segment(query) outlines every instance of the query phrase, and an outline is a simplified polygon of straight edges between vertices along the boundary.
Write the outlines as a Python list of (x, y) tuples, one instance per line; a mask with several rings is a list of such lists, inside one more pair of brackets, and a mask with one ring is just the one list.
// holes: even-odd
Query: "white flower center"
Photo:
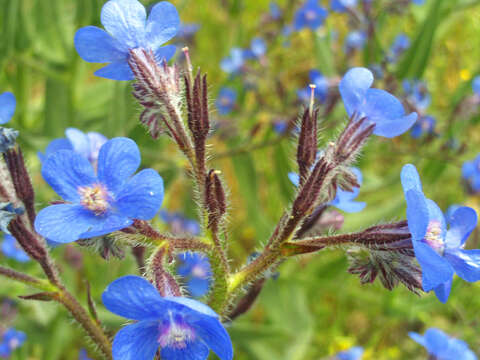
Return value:
[(158, 342), (161, 347), (172, 347), (175, 349), (184, 349), (187, 345), (187, 344), (195, 339), (195, 334), (193, 329), (188, 325), (184, 322), (183, 318), (179, 315), (175, 316), (170, 310), (169, 312), (169, 319), (164, 321), (159, 327), (160, 333), (158, 338)]
[(207, 277), (207, 273), (205, 269), (201, 265), (197, 265), (192, 268), (192, 276), (194, 277), (201, 278), (203, 279)]
[(77, 192), (80, 194), (81, 200), (80, 202), (84, 207), (98, 215), (104, 214), (108, 210), (109, 206), (109, 201), (110, 197), (108, 191), (103, 185), (99, 184), (95, 184), (91, 186), (79, 187)]
[(307, 20), (312, 21), (316, 19), (317, 15), (315, 11), (314, 10), (310, 10), (306, 12), (305, 16)]
[(441, 223), (436, 220), (432, 220), (429, 224), (426, 233), (424, 237), (424, 241), (434, 250), (439, 254), (443, 255), (445, 244), (444, 240), (442, 237), (442, 230)]

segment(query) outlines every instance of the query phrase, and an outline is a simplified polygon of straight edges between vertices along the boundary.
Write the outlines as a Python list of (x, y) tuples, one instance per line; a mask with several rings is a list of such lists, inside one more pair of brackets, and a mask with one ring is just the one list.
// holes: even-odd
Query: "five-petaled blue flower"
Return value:
[(350, 349), (345, 351), (339, 352), (335, 357), (339, 360), (361, 360), (364, 350), (362, 347), (354, 347)]
[(1, 338), (0, 345), (0, 357), (10, 357), (11, 353), (22, 345), (26, 339), (26, 334), (13, 328), (8, 328)]
[(220, 91), (216, 100), (215, 104), (218, 111), (220, 115), (226, 115), (230, 113), (233, 109), (235, 105), (237, 95), (235, 90), (231, 88), (227, 87), (223, 87)]
[[(353, 200), (358, 197), (360, 190), (359, 188), (354, 188), (352, 192), (343, 190), (338, 186), (335, 198), (327, 205), (333, 206), (348, 213), (353, 213), (358, 212), (364, 209), (367, 204), (364, 202), (358, 202)], [(299, 183), (299, 175), (293, 172), (289, 172), (288, 176), (290, 180), (294, 185), (298, 187)], [(358, 184), (361, 185), (362, 183), (362, 175), (361, 171), (357, 168), (352, 167), (351, 170), (356, 177)]]
[(396, 36), (392, 45), (391, 45), (387, 59), (390, 62), (396, 62), (396, 61), (400, 55), (401, 56), (410, 46), (410, 40), (406, 34), (401, 33)]
[(365, 31), (361, 30), (357, 30), (350, 32), (346, 37), (345, 42), (345, 46), (346, 52), (349, 52), (355, 50), (362, 50), (365, 45), (367, 38)]
[(449, 336), (439, 329), (434, 328), (430, 328), (425, 332), (424, 336), (414, 332), (410, 332), (409, 335), (413, 340), (423, 346), (427, 350), (429, 355), (433, 356), (436, 360), (476, 360), (477, 358), (475, 354), (470, 350), (468, 344), (461, 340)]
[(13, 116), (15, 111), (16, 105), (16, 100), (14, 95), (10, 92), (5, 92), (0, 95), (0, 125), (3, 124), (7, 123)]
[(113, 342), (113, 360), (153, 360), (159, 346), (162, 360), (178, 360), (182, 359), (197, 360), (207, 359), (210, 349), (222, 360), (233, 360), (233, 349), (229, 335), (219, 320), (218, 315), (206, 305), (195, 300), (182, 297), (162, 297), (151, 283), (141, 277), (129, 275), (118, 279), (111, 283), (103, 293), (102, 298), (104, 304), (108, 310), (118, 315), (138, 322), (126, 326), (117, 333)]
[(389, 138), (397, 136), (407, 131), (415, 122), (417, 118), (417, 113), (412, 113), (406, 116), (404, 108), (398, 99), (389, 93), (381, 89), (371, 88), (374, 80), (372, 72), (365, 68), (352, 68), (345, 74), (340, 83), (339, 88), (347, 113), (351, 117), (355, 115), (355, 119), (366, 117), (369, 123), (373, 123), (376, 125), (372, 134)]
[(423, 290), (427, 292), (433, 290), (441, 302), (446, 302), (450, 292), (454, 272), (463, 279), (469, 282), (474, 282), (480, 280), (480, 250), (463, 250), (464, 246), (467, 239), (476, 226), (477, 222), (477, 213), (469, 207), (461, 207), (455, 211), (449, 220), (451, 229), (447, 229), (444, 215), (436, 203), (429, 199), (423, 194), (421, 181), (415, 166), (408, 164), (403, 167), (401, 174), (401, 180), (407, 204), (407, 214), (408, 226), (411, 234), (415, 256), (422, 269), (422, 282)]
[(198, 253), (185, 252), (185, 253), (179, 255), (178, 257), (180, 264), (177, 269), (178, 274), (186, 279), (187, 281), (186, 285), (189, 293), (195, 297), (200, 297), (206, 294), (208, 290), (211, 276), (212, 276), (210, 262), (209, 264), (208, 258)]
[[(315, 85), (314, 93), (314, 97), (319, 101), (323, 103), (327, 98), (329, 86), (329, 82), (328, 78), (323, 75), (320, 71), (313, 69), (309, 71), (310, 84)], [(311, 91), (310, 85), (304, 88), (297, 91), (297, 95), (300, 101), (304, 103), (308, 103), (310, 101)]]
[(431, 102), (431, 96), (428, 90), (426, 83), (422, 81), (418, 80), (409, 80), (405, 79), (402, 84), (403, 88), (408, 100), (417, 108), (423, 110), (427, 109)]
[(103, 145), (99, 153), (97, 169), (96, 173), (88, 160), (76, 152), (67, 150), (61, 150), (54, 153), (45, 160), (42, 167), (42, 174), (46, 182), (68, 203), (52, 205), (40, 211), (35, 220), (35, 228), (38, 233), (52, 241), (59, 243), (66, 243), (78, 240), (107, 234), (122, 229), (131, 225), (134, 219), (148, 220), (154, 217), (162, 204), (164, 191), (162, 179), (157, 172), (152, 169), (145, 169), (132, 176), (138, 168), (141, 162), (139, 149), (133, 140), (126, 138), (114, 138)]
[(356, 7), (357, 3), (357, 0), (331, 0), (330, 5), (332, 11), (341, 12), (346, 12), (350, 7), (350, 9)]
[(245, 50), (236, 47), (231, 49), (229, 56), (222, 59), (220, 65), (222, 70), (227, 73), (231, 74), (235, 74), (241, 71), (245, 62)]
[(17, 241), (12, 235), (5, 234), (1, 247), (1, 251), (6, 257), (11, 258), (19, 262), (28, 262), (30, 259), (26, 252), (20, 247)]
[(301, 8), (297, 10), (295, 14), (293, 26), (298, 31), (302, 29), (307, 27), (315, 30), (322, 26), (328, 14), (327, 10), (320, 5), (318, 0), (306, 0), (306, 1)]
[(39, 152), (38, 155), (41, 162), (42, 162), (50, 155), (59, 150), (72, 150), (85, 157), (95, 168), (97, 162), (100, 149), (108, 140), (104, 135), (96, 132), (91, 132), (85, 133), (75, 128), (67, 128), (65, 132), (66, 138), (53, 139), (47, 147), (44, 154)]
[(161, 210), (159, 215), (162, 220), (170, 226), (170, 230), (175, 234), (189, 234), (194, 236), (199, 234), (201, 230), (200, 226), (198, 222), (192, 219), (187, 218), (180, 213), (176, 212), (169, 212), (165, 210)]
[(74, 42), (77, 51), (84, 61), (96, 63), (111, 63), (96, 71), (94, 75), (114, 80), (132, 80), (134, 76), (129, 66), (128, 61), (131, 49), (141, 48), (152, 51), (158, 60), (164, 59), (168, 60), (175, 54), (175, 45), (161, 46), (176, 35), (180, 25), (179, 15), (174, 5), (168, 2), (163, 1), (153, 6), (147, 20), (145, 7), (137, 0), (110, 0), (103, 6), (101, 14), (101, 21), (106, 31), (94, 26), (89, 26), (79, 29), (75, 35)]
[(476, 158), (471, 161), (467, 161), (463, 163), (462, 168), (462, 177), (466, 180), (468, 184), (474, 192), (480, 192), (480, 154), (478, 154)]
[(478, 76), (476, 76), (472, 81), (472, 90), (473, 90), (475, 94), (480, 96), (480, 75)]
[(414, 139), (419, 138), (423, 135), (428, 135), (433, 134), (435, 127), (436, 121), (434, 117), (426, 115), (419, 118), (412, 128), (410, 130), (410, 134)]

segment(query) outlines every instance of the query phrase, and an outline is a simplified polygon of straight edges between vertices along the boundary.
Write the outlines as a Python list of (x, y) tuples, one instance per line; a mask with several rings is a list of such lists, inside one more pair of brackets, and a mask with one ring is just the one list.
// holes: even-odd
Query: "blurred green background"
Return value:
[[(480, 199), (466, 195), (461, 183), (461, 166), (463, 161), (472, 159), (480, 149), (479, 115), (476, 111), (462, 117), (451, 117), (461, 98), (471, 95), (470, 79), (479, 73), (480, 0), (432, 0), (421, 6), (407, 6), (401, 14), (382, 10), (390, 1), (374, 0), (377, 37), (361, 52), (349, 57), (343, 55), (342, 44), (349, 27), (346, 14), (331, 14), (321, 31), (305, 30), (291, 35), (289, 47), (282, 46), (286, 38), (278, 35), (282, 24), (265, 26), (261, 17), (268, 12), (269, 0), (173, 0), (184, 23), (198, 23), (201, 27), (190, 46), (193, 63), (209, 75), (212, 104), (219, 89), (226, 84), (240, 92), (236, 110), (226, 118), (212, 112), (221, 129), (211, 140), (212, 166), (221, 170), (230, 189), (230, 247), (234, 266), (240, 266), (251, 252), (260, 249), (295, 192), (286, 175), (294, 169), (295, 141), (287, 137), (279, 139), (271, 125), (274, 121), (296, 116), (301, 107), (294, 105), (296, 90), (307, 85), (309, 69), (316, 68), (333, 77), (340, 77), (350, 66), (364, 66), (381, 61), (383, 52), (400, 32), (408, 33), (413, 46), (390, 72), (398, 78), (423, 78), (433, 95), (429, 112), (437, 118), (437, 138), (416, 141), (407, 134), (393, 140), (375, 138), (369, 142), (358, 162), (365, 178), (358, 200), (367, 202), (367, 208), (359, 214), (346, 214), (343, 231), (356, 230), (383, 221), (404, 219), (405, 207), (399, 179), (400, 170), (404, 163), (413, 162), (420, 171), (426, 194), (445, 209), (454, 202), (480, 208)], [(280, 278), (269, 281), (253, 309), (229, 327), (238, 359), (315, 360), (355, 345), (366, 347), (366, 359), (426, 359), (425, 351), (407, 336), (408, 331), (422, 332), (433, 325), (465, 340), (476, 353), (480, 353), (480, 285), (455, 280), (449, 302), (443, 306), (431, 293), (420, 298), (401, 287), (389, 292), (378, 283), (362, 286), (357, 278), (347, 273), (347, 257), (339, 250), (329, 251), (287, 262), (280, 267)], [(76, 127), (84, 131), (98, 131), (109, 137), (127, 136), (136, 140), (141, 147), (144, 165), (157, 169), (166, 182), (165, 209), (180, 211), (194, 219), (196, 210), (192, 197), (192, 184), (186, 172), (186, 163), (167, 137), (152, 141), (138, 122), (140, 109), (131, 95), (131, 84), (96, 78), (92, 73), (101, 65), (85, 63), (73, 48), (73, 35), (79, 27), (98, 23), (103, 0), (0, 0), (0, 91), (12, 91), (17, 97), (17, 111), (10, 125), (21, 132), (19, 141), (25, 153), (37, 191), (38, 208), (43, 207), (55, 196), (41, 178), (37, 154), (54, 138), (64, 136), (65, 127)], [(28, 341), (11, 358), (37, 360), (76, 359), (80, 348), (88, 348), (90, 357), (95, 358), (86, 337), (61, 308), (51, 303), (18, 301), (18, 316), (13, 325), (27, 333)], [(101, 259), (97, 254), (75, 245), (53, 249), (69, 288), (85, 302), (86, 293), (85, 278), (90, 282), (101, 318), (113, 333), (125, 320), (108, 313), (101, 304), (100, 295), (107, 285), (119, 276), (137, 272), (136, 265), (128, 249), (124, 261)], [(255, 35), (268, 38), (267, 64), (254, 64), (246, 81), (255, 86), (247, 91), (240, 78), (231, 79), (219, 69), (220, 60), (235, 46), (246, 47)], [(346, 121), (343, 107), (340, 103), (328, 117), (322, 120), (322, 143), (329, 141)], [(21, 285), (0, 279), (0, 298), (28, 294), (30, 290)], [(41, 275), (39, 267), (31, 263), (22, 265), (1, 257), (1, 262), (22, 271)], [(301, 1), (279, 0), (287, 23)], [(475, 233), (469, 243), (471, 247), (480, 247), (479, 237)], [(454, 137), (459, 145), (453, 149), (445, 144)], [(156, 2), (142, 1), (147, 6)]]

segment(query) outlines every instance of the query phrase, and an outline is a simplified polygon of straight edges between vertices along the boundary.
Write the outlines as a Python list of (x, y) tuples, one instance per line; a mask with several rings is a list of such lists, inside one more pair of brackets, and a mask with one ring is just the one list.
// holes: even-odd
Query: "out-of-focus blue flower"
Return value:
[(0, 231), (4, 232), (6, 234), (10, 234), (9, 229), (8, 231), (8, 226), (11, 220), (17, 216), (23, 214), (24, 210), (23, 208), (15, 208), (11, 203), (5, 202), (0, 202)]
[(276, 133), (281, 134), (285, 133), (286, 129), (287, 131), (288, 123), (284, 121), (276, 121), (274, 122), (273, 123), (273, 128)]
[(425, 4), (425, 0), (411, 0), (412, 2), (413, 3), (417, 5), (421, 5)]
[(410, 40), (406, 34), (401, 33), (396, 36), (392, 45), (391, 46), (387, 59), (390, 62), (396, 62), (399, 56), (400, 57), (410, 46)]
[(365, 31), (360, 30), (356, 30), (351, 32), (347, 35), (347, 36), (345, 40), (345, 47), (347, 52), (355, 50), (360, 50), (364, 48), (366, 41), (367, 37)]
[(313, 30), (315, 30), (322, 26), (328, 14), (327, 10), (320, 5), (318, 0), (306, 0), (302, 7), (295, 13), (294, 21), (293, 25), (296, 31), (300, 30), (307, 27)]
[(235, 105), (237, 95), (235, 90), (231, 88), (225, 87), (220, 90), (220, 91), (216, 100), (215, 104), (218, 111), (220, 115), (226, 115), (230, 113), (233, 109)]
[(185, 233), (193, 235), (198, 235), (200, 232), (200, 226), (198, 222), (192, 219), (187, 218), (181, 214), (176, 212), (169, 212), (165, 210), (161, 210), (159, 215), (162, 220), (170, 226), (172, 232), (176, 234), (185, 234)]
[(276, 20), (280, 19), (282, 15), (282, 11), (278, 4), (274, 1), (271, 1), (269, 4), (269, 9), (271, 18), (275, 20)]
[(340, 352), (335, 356), (340, 360), (361, 360), (364, 350), (362, 347), (354, 347), (350, 349), (349, 350)]
[(435, 118), (431, 117), (433, 116), (423, 116), (419, 118), (412, 128), (410, 130), (411, 137), (416, 139), (421, 137), (423, 135), (428, 135), (433, 133), (435, 128), (436, 122)]
[(5, 92), (0, 95), (0, 124), (4, 124), (10, 121), (14, 114), (16, 106), (16, 100), (14, 95), (10, 92)]
[(430, 328), (425, 332), (424, 336), (414, 332), (410, 332), (409, 335), (413, 340), (423, 346), (427, 350), (429, 354), (435, 357), (435, 359), (442, 360), (476, 360), (477, 358), (475, 354), (470, 350), (468, 344), (461, 340), (449, 336), (439, 329), (434, 328)]
[(65, 132), (66, 138), (61, 138), (53, 140), (47, 147), (44, 154), (39, 152), (38, 155), (41, 162), (45, 161), (46, 158), (53, 153), (60, 150), (72, 150), (86, 158), (92, 165), (96, 166), (100, 149), (108, 140), (104, 135), (96, 132), (91, 132), (85, 133), (75, 128), (68, 128)]
[(374, 75), (374, 77), (378, 79), (382, 79), (384, 76), (384, 71), (381, 65), (377, 64), (370, 64), (368, 68), (369, 68)]
[(200, 28), (200, 24), (191, 23), (187, 24), (185, 23), (181, 23), (178, 30), (177, 37), (178, 38), (182, 38), (184, 39), (193, 37)]
[(76, 32), (74, 40), (75, 48), (84, 61), (96, 63), (111, 63), (96, 71), (94, 75), (114, 80), (133, 80), (134, 76), (128, 64), (128, 60), (130, 55), (129, 51), (136, 48), (141, 48), (152, 51), (158, 60), (164, 59), (168, 60), (175, 54), (175, 45), (161, 46), (177, 34), (180, 24), (180, 20), (175, 6), (168, 2), (163, 1), (153, 6), (147, 19), (145, 7), (137, 0), (110, 0), (104, 4), (101, 13), (101, 21), (106, 31), (94, 26), (83, 27)]
[(259, 58), (265, 55), (267, 49), (266, 45), (265, 40), (259, 37), (255, 37), (251, 42), (250, 50), (254, 57)]
[[(356, 188), (351, 192), (343, 190), (338, 186), (335, 198), (327, 204), (335, 207), (348, 213), (353, 213), (358, 212), (364, 209), (367, 204), (364, 202), (358, 202), (353, 200), (358, 197), (360, 189)], [(290, 180), (295, 186), (299, 187), (299, 175), (293, 172), (289, 172), (288, 176)], [(362, 175), (361, 171), (357, 168), (351, 168), (352, 173), (356, 176), (358, 184), (361, 185), (362, 183)]]
[(91, 360), (93, 359), (89, 358), (87, 353), (85, 349), (81, 349), (79, 353), (79, 358), (77, 359), (82, 360)]
[(480, 76), (476, 76), (472, 81), (472, 88), (475, 94), (476, 94), (480, 96)]
[(209, 288), (210, 280), (212, 275), (211, 271), (211, 267), (207, 257), (201, 255), (203, 254), (187, 252), (178, 256), (180, 263), (179, 267), (177, 269), (177, 273), (187, 280), (187, 288), (190, 294), (195, 297), (200, 297), (206, 294)]
[(424, 110), (430, 105), (431, 101), (431, 96), (428, 90), (426, 83), (422, 81), (418, 80), (409, 80), (405, 79), (402, 84), (404, 91), (408, 99), (413, 105), (419, 109)]
[(17, 241), (13, 236), (6, 234), (4, 237), (1, 247), (2, 252), (6, 257), (11, 258), (19, 262), (28, 262), (30, 259), (26, 252), (20, 247)]
[(231, 49), (229, 56), (222, 59), (221, 64), (221, 69), (225, 72), (231, 74), (235, 74), (241, 71), (245, 61), (245, 53), (243, 49), (235, 47)]
[(330, 2), (330, 6), (332, 11), (341, 12), (346, 12), (348, 8), (352, 8), (356, 7), (357, 3), (357, 0), (331, 0)]
[(162, 203), (164, 194), (163, 181), (157, 172), (152, 169), (144, 169), (133, 176), (141, 162), (139, 149), (133, 140), (126, 138), (114, 138), (103, 145), (99, 152), (97, 174), (86, 158), (75, 152), (67, 150), (61, 150), (54, 153), (45, 160), (42, 167), (42, 174), (45, 180), (67, 203), (52, 205), (40, 211), (35, 220), (35, 228), (38, 233), (52, 241), (60, 243), (67, 243), (82, 239), (104, 235), (130, 226), (134, 219), (148, 220), (153, 218), (157, 213)]
[(462, 168), (462, 176), (467, 182), (471, 188), (475, 192), (480, 192), (480, 154), (473, 160), (464, 162)]
[(406, 116), (404, 108), (398, 99), (389, 93), (381, 89), (371, 88), (374, 80), (372, 72), (365, 68), (352, 68), (345, 74), (340, 83), (339, 88), (347, 113), (351, 117), (355, 114), (355, 119), (366, 117), (369, 123), (376, 124), (373, 134), (389, 138), (397, 136), (404, 133), (414, 124), (417, 119), (417, 113), (412, 113)]
[(103, 293), (102, 298), (104, 304), (108, 310), (117, 315), (138, 321), (121, 329), (114, 338), (112, 350), (114, 360), (152, 360), (160, 346), (161, 360), (178, 360), (183, 359), (206, 360), (211, 349), (221, 360), (228, 360), (233, 359), (233, 349), (230, 337), (220, 322), (217, 314), (205, 304), (191, 299), (180, 297), (161, 297), (153, 285), (143, 278), (136, 276), (124, 276), (111, 283)]
[(9, 328), (3, 335), (1, 338), (0, 347), (0, 357), (9, 357), (12, 353), (14, 351), (22, 345), (26, 339), (26, 334), (13, 328)]
[(449, 219), (450, 227), (448, 231), (444, 215), (436, 203), (429, 199), (423, 194), (421, 181), (415, 166), (408, 164), (403, 167), (401, 174), (401, 180), (407, 204), (407, 218), (415, 255), (422, 269), (422, 283), (424, 292), (434, 290), (439, 300), (445, 303), (449, 295), (454, 272), (463, 279), (469, 282), (474, 282), (480, 280), (480, 250), (463, 250), (464, 246), (467, 239), (476, 226), (477, 222), (477, 213), (469, 207), (459, 207)]
[[(327, 98), (329, 86), (329, 82), (328, 78), (323, 75), (320, 71), (313, 69), (309, 71), (310, 83), (311, 84), (315, 85), (314, 93), (314, 97), (319, 101), (323, 103)], [(304, 88), (297, 91), (297, 95), (300, 101), (304, 103), (308, 103), (310, 101), (311, 91), (310, 85)]]

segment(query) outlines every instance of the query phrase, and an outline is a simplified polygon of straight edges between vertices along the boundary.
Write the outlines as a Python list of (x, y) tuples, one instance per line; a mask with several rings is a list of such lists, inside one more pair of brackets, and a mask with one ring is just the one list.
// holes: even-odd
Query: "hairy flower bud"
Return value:
[(297, 150), (297, 161), (299, 169), (299, 183), (302, 185), (312, 165), (314, 164), (316, 157), (318, 145), (317, 140), (317, 129), (318, 109), (311, 111), (309, 109), (305, 109), (302, 118)]
[(212, 229), (216, 229), (220, 223), (222, 218), (226, 212), (227, 205), (226, 204), (226, 198), (222, 183), (218, 175), (220, 173), (212, 169), (208, 173), (206, 178), (205, 201), (208, 211), (208, 227)]

